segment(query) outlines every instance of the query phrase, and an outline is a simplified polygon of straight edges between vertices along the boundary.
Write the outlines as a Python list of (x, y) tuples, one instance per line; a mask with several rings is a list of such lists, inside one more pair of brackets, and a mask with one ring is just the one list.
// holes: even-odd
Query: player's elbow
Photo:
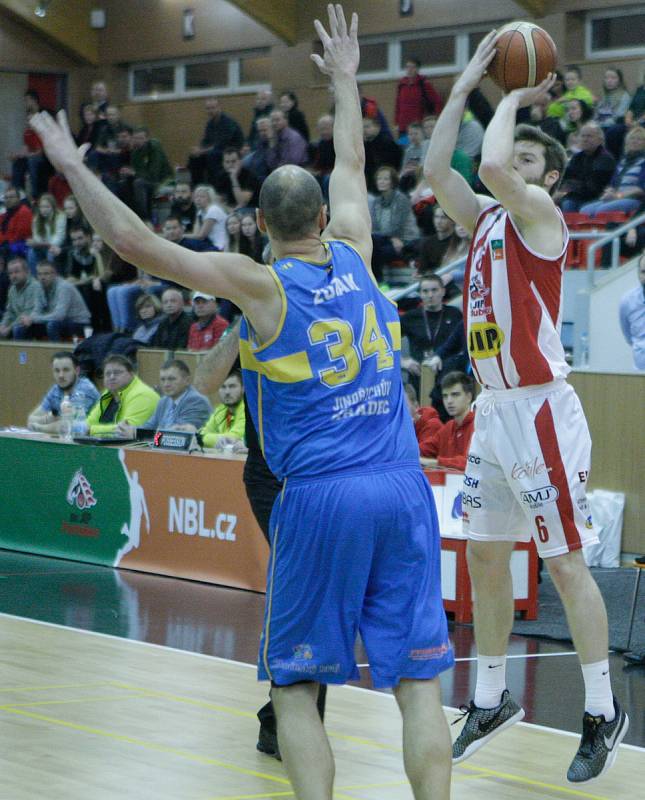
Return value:
[(485, 186), (490, 189), (496, 184), (506, 175), (507, 171), (506, 165), (500, 161), (490, 158), (483, 159), (479, 167), (478, 174), (480, 179)]
[(113, 240), (111, 244), (116, 253), (125, 261), (129, 263), (136, 263), (138, 255), (141, 253), (143, 238), (139, 231), (135, 232), (128, 229), (124, 229), (115, 233)]

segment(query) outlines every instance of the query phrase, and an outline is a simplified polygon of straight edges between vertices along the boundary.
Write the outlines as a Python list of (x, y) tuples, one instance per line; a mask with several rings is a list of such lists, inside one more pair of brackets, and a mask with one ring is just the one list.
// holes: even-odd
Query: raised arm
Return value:
[(491, 203), (491, 199), (485, 196), (476, 195), (462, 175), (450, 166), (455, 147), (468, 96), (479, 84), (495, 53), (494, 46), (496, 31), (491, 31), (480, 43), (472, 59), (454, 84), (447, 102), (434, 128), (424, 164), (424, 174), (441, 206), (448, 216), (471, 233), (474, 231), (476, 221), (482, 209)]
[[(556, 233), (561, 231), (562, 225), (554, 203), (547, 190), (541, 186), (528, 182), (516, 168), (515, 163), (523, 172), (530, 169), (536, 158), (535, 148), (520, 148), (515, 153), (515, 132), (517, 111), (522, 107), (530, 105), (553, 85), (556, 77), (549, 75), (539, 86), (512, 91), (502, 99), (485, 133), (479, 175), (485, 185), (510, 214), (525, 234), (531, 229), (549, 229)], [(554, 241), (553, 251), (558, 252), (561, 246)]]
[(235, 254), (197, 253), (170, 242), (151, 232), (139, 217), (109, 191), (93, 173), (83, 164), (84, 148), (76, 149), (64, 112), (60, 112), (56, 120), (44, 111), (32, 117), (30, 123), (42, 140), (46, 153), (56, 169), (64, 174), (87, 220), (107, 244), (126, 261), (134, 264), (147, 273), (177, 282), (181, 285), (231, 300), (242, 309), (251, 321), (261, 339), (269, 338), (275, 332), (282, 308), (280, 295), (274, 279), (266, 267), (243, 255)]
[(372, 253), (371, 226), (364, 172), (365, 158), (360, 100), (356, 80), (356, 74), (359, 63), (359, 49), (357, 37), (358, 17), (353, 13), (348, 33), (342, 6), (328, 4), (330, 36), (318, 19), (314, 23), (324, 49), (323, 58), (313, 53), (312, 58), (322, 72), (331, 77), (335, 98), (335, 114), (333, 134), (334, 147), (336, 155), (334, 168), (330, 178), (329, 191), (331, 218), (322, 238), (343, 239), (354, 245), (369, 268)]

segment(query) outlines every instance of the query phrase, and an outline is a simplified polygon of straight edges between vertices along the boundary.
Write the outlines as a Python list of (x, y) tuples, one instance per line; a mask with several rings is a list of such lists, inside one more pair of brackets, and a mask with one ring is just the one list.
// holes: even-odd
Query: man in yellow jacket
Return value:
[(125, 356), (118, 354), (110, 354), (103, 363), (105, 390), (90, 411), (86, 419), (90, 435), (99, 435), (115, 432), (118, 422), (126, 422), (135, 427), (139, 426), (153, 414), (159, 401), (159, 395), (149, 386), (136, 376), (134, 364)]
[(245, 405), (243, 397), (244, 391), (240, 371), (234, 370), (229, 375), (219, 389), (219, 395), (222, 402), (216, 406), (212, 414), (200, 432), (202, 436), (203, 444), (208, 447), (215, 447), (239, 441), (244, 442), (245, 436)]

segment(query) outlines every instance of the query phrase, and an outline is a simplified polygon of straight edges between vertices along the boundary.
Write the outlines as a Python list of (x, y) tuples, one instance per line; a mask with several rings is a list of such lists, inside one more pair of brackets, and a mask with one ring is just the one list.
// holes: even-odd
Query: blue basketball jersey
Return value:
[(247, 401), (259, 435), (261, 447), (271, 471), (280, 479), (289, 476), (312, 476), (376, 465), (418, 461), (418, 446), (403, 391), (400, 363), (400, 325), (396, 305), (386, 298), (376, 286), (357, 251), (342, 241), (325, 242), (329, 258), (323, 265), (290, 258), (276, 262), (272, 269), (282, 296), (283, 310), (278, 330), (269, 342), (258, 344), (248, 320), (243, 320), (240, 335), (240, 354)]

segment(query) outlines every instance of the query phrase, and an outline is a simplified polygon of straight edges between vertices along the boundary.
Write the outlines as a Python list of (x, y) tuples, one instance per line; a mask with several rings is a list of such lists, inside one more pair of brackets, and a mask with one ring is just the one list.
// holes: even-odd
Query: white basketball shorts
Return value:
[(498, 391), (484, 389), (476, 401), (475, 429), (468, 456), (462, 498), (465, 534), (474, 541), (527, 541), (534, 538), (539, 554), (545, 558), (560, 555), (597, 542), (586, 493), (586, 485), (590, 469), (591, 439), (582, 407), (574, 389), (562, 379), (549, 384)]

